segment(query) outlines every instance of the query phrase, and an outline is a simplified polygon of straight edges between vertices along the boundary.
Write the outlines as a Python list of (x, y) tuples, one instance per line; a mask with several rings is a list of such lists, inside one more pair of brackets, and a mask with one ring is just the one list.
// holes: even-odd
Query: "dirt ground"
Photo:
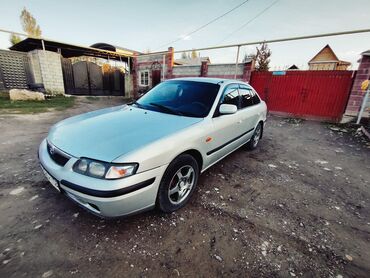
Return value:
[(370, 277), (370, 143), (353, 129), (334, 126), (322, 123), (269, 117), (263, 139), (258, 149), (254, 151), (238, 150), (203, 174), (191, 201), (184, 209), (169, 215), (154, 211), (126, 218), (111, 220), (100, 219), (83, 210), (52, 188), (41, 173), (37, 158), (37, 148), (52, 124), (71, 115), (121, 103), (118, 98), (105, 98), (101, 100), (78, 99), (76, 106), (68, 110), (34, 115), (0, 115), (0, 277), (175, 277), (179, 276), (206, 277), (216, 276), (275, 277), (366, 277)]

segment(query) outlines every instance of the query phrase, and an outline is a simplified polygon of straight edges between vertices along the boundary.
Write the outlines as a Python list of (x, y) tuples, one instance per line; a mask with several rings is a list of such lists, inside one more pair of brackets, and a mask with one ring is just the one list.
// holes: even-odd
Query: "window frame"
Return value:
[(240, 108), (240, 95), (239, 90), (240, 84), (238, 83), (231, 83), (225, 86), (227, 87), (224, 88), (222, 93), (215, 110), (213, 114), (213, 118), (221, 116), (223, 116), (219, 114), (219, 110), (220, 106), (221, 105), (227, 90), (230, 88), (228, 87), (236, 86), (236, 90), (238, 91), (238, 104), (237, 106), (239, 112)]
[[(139, 71), (139, 86), (146, 87), (148, 87), (150, 82), (149, 79), (149, 70), (143, 70)], [(145, 82), (145, 75), (146, 73), (148, 77), (147, 80), (147, 84), (143, 83), (144, 80)], [(144, 74), (144, 78), (142, 78), (142, 74)]]
[[(261, 104), (261, 100), (259, 96), (255, 90), (250, 86), (243, 84), (239, 84), (239, 90), (245, 89), (246, 90), (250, 90), (250, 91), (252, 94), (252, 98), (253, 104), (249, 106), (243, 107), (242, 109), (241, 104), (241, 100), (242, 102), (240, 92), (239, 93), (240, 100), (239, 102), (240, 110), (246, 109), (247, 108), (252, 107), (259, 104), (260, 102)], [(259, 103), (254, 103), (253, 98), (255, 96), (257, 96), (259, 100)], [(242, 88), (243, 85), (246, 88)]]

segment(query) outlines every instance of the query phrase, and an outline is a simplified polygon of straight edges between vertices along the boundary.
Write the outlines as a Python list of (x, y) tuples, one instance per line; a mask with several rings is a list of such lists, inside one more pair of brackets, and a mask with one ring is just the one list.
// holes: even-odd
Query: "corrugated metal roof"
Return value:
[[(82, 56), (89, 56), (109, 59), (113, 59), (123, 61), (127, 61), (127, 57), (134, 56), (129, 53), (125, 53), (125, 54), (108, 50), (69, 44), (61, 42), (48, 40), (43, 40), (44, 44), (46, 50), (56, 52), (60, 51), (62, 56), (66, 58)], [(43, 49), (42, 43), (42, 39), (31, 38), (26, 38), (8, 49), (23, 52), (28, 52), (37, 49)]]

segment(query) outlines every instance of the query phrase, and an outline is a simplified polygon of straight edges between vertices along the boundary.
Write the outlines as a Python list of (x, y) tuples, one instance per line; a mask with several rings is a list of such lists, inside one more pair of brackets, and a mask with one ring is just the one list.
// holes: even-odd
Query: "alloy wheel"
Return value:
[(261, 133), (261, 126), (259, 123), (258, 126), (257, 126), (253, 136), (252, 141), (253, 147), (256, 147), (260, 139)]
[(181, 167), (175, 174), (172, 178), (169, 186), (168, 195), (169, 199), (171, 203), (176, 205), (179, 204), (185, 200), (191, 191), (194, 185), (195, 179), (195, 171), (193, 167), (189, 165), (188, 165)]

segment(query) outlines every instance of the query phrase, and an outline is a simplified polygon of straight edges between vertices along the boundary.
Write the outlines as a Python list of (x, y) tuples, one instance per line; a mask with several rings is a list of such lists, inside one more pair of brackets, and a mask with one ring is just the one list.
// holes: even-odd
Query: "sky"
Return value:
[[(153, 51), (164, 50), (171, 46), (178, 50), (273, 39), (314, 34), (370, 28), (370, 0), (279, 0), (270, 8), (239, 31), (230, 36), (232, 33), (272, 4), (277, 0), (250, 0), (239, 8), (190, 36), (185, 35), (243, 2), (243, 0), (158, 0), (154, 1), (144, 0), (139, 1), (111, 0), (100, 1), (92, 0), (66, 0), (62, 1), (44, 0), (11, 0), (0, 0), (0, 28), (17, 32), (23, 32), (19, 18), (21, 10), (26, 7), (36, 19), (41, 28), (43, 37), (68, 43), (88, 46), (98, 42), (104, 42), (140, 51)], [(272, 53), (271, 60), (272, 69), (279, 69), (294, 64), (304, 68), (312, 57), (327, 44), (331, 46), (339, 59), (349, 61), (353, 64), (352, 68), (356, 69), (360, 53), (370, 48), (370, 33), (269, 44)], [(212, 63), (236, 62), (236, 48), (225, 49), (199, 52), (201, 56), (209, 56)], [(0, 49), (9, 48), (9, 34), (0, 33)], [(244, 46), (240, 51), (240, 57), (255, 52), (255, 46)], [(171, 45), (160, 47), (179, 38), (183, 39)]]

